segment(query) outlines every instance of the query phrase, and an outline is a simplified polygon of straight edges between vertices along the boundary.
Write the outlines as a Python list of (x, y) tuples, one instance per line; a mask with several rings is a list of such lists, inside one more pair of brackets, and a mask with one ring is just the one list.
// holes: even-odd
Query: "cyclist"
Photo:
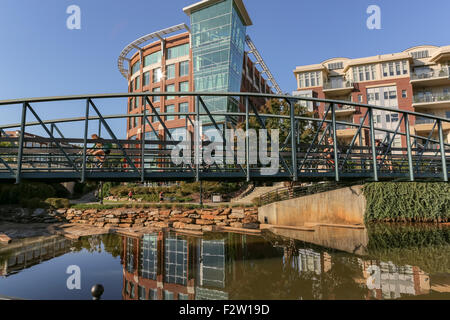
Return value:
[(94, 156), (98, 161), (100, 164), (100, 168), (103, 168), (107, 155), (111, 154), (112, 144), (108, 142), (103, 142), (104, 140), (100, 138), (97, 134), (94, 134), (91, 136), (92, 140), (96, 140), (100, 141), (98, 142), (94, 145), (92, 149), (87, 150), (87, 154)]

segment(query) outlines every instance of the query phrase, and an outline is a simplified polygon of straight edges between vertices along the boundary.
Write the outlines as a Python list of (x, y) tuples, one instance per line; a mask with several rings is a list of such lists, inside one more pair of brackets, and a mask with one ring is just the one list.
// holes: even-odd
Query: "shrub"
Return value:
[(23, 198), (25, 199), (21, 199), (19, 204), (24, 208), (34, 209), (39, 208), (43, 208), (45, 209), (49, 207), (48, 203), (45, 202), (38, 198), (33, 198), (27, 199), (29, 198)]
[(363, 190), (366, 201), (366, 209), (365, 218), (366, 222), (377, 221), (400, 222), (440, 222), (450, 220), (450, 185), (447, 183), (421, 183), (411, 182), (397, 183), (393, 182), (391, 183), (374, 183), (366, 184)]
[(69, 208), (70, 204), (68, 199), (62, 198), (49, 198), (45, 200), (45, 202), (55, 209), (64, 208)]

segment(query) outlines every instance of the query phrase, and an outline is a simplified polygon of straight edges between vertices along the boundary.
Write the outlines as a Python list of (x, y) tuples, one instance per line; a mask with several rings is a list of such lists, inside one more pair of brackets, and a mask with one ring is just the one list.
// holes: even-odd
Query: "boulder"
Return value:
[(217, 217), (213, 215), (209, 215), (203, 214), (202, 216), (201, 214), (201, 219), (206, 220), (213, 220)]
[(161, 216), (166, 216), (166, 217), (170, 216), (170, 215), (172, 211), (170, 210), (164, 210), (159, 213)]
[(232, 219), (241, 219), (245, 218), (245, 214), (243, 213), (235, 213), (233, 210), (233, 213), (229, 215), (229, 218)]
[(202, 226), (201, 225), (191, 224), (186, 224), (184, 227), (184, 229), (196, 231), (200, 231), (202, 230)]
[(178, 229), (184, 229), (186, 225), (185, 223), (181, 222), (176, 222), (173, 224), (173, 228)]
[(196, 222), (197, 225), (213, 225), (215, 224), (214, 221), (210, 220), (207, 220), (197, 219)]
[(231, 227), (236, 228), (243, 228), (243, 224), (239, 222), (234, 222), (230, 224)]
[(212, 232), (214, 230), (213, 226), (202, 226), (202, 231), (205, 232)]

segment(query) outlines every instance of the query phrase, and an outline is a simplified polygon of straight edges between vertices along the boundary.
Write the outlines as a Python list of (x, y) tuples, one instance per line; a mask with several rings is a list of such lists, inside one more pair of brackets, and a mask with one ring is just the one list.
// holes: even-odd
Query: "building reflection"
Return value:
[(122, 258), (124, 270), (123, 288), (122, 295), (125, 300), (135, 299), (146, 300), (225, 300), (233, 298), (228, 290), (231, 284), (237, 281), (245, 273), (246, 265), (260, 254), (264, 256), (282, 256), (282, 252), (261, 241), (248, 240), (247, 236), (236, 234), (216, 235), (215, 238), (209, 239), (160, 232), (145, 235), (141, 238), (124, 236), (123, 241), (124, 248)]
[(73, 241), (57, 236), (50, 236), (50, 237), (34, 239), (30, 241), (26, 241), (12, 248), (7, 247), (0, 251), (0, 276), (6, 277), (41, 263), (63, 255), (71, 251), (71, 246)]

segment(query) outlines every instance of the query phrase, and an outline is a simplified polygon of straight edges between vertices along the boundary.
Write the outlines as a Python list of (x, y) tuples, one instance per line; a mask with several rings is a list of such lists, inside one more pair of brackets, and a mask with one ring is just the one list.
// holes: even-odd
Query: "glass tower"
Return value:
[[(193, 58), (195, 91), (208, 92), (240, 92), (241, 86), (244, 52), (246, 28), (237, 8), (234, 0), (225, 0), (191, 12), (191, 25)], [(239, 99), (232, 97), (203, 97), (203, 101), (211, 112), (233, 112), (238, 110), (239, 104)], [(220, 122), (224, 121), (226, 117), (215, 117), (215, 121)], [(206, 116), (203, 122), (210, 122)], [(202, 107), (200, 112), (204, 112)]]

